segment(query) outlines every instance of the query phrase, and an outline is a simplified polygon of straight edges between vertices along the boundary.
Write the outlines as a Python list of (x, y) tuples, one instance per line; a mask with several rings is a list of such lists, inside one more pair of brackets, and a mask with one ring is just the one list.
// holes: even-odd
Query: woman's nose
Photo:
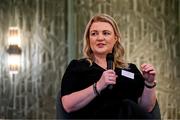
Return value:
[(104, 40), (104, 38), (103, 34), (98, 34), (97, 40)]

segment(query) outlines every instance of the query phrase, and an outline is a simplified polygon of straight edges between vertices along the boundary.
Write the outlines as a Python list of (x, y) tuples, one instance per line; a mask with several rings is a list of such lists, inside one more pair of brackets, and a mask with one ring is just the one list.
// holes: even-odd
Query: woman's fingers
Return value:
[(108, 71), (104, 71), (103, 75), (104, 73), (104, 76), (105, 79), (104, 80), (107, 85), (112, 84), (116, 84), (116, 80), (117, 76), (115, 72), (112, 70), (106, 70)]
[(146, 81), (147, 80), (148, 82), (152, 82), (155, 81), (155, 77), (156, 73), (155, 68), (150, 64), (142, 64), (141, 67), (141, 69), (143, 73), (143, 75)]
[(141, 67), (142, 72), (144, 73), (144, 72), (152, 74), (155, 74), (156, 72), (154, 68), (151, 64), (142, 64)]

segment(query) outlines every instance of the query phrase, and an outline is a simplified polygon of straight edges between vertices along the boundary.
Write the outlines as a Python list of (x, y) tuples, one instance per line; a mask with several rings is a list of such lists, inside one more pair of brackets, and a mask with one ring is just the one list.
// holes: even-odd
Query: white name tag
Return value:
[(134, 79), (134, 73), (128, 71), (122, 70), (122, 76), (124, 76), (129, 78)]

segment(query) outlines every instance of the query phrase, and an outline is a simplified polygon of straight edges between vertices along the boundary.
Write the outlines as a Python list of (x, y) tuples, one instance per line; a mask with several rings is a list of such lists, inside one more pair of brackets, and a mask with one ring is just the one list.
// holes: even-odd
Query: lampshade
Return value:
[(20, 31), (18, 27), (11, 27), (9, 28), (8, 37), (8, 45), (16, 45), (20, 47), (21, 42), (20, 37)]
[(9, 54), (8, 57), (8, 62), (9, 72), (12, 74), (17, 74), (19, 72), (20, 66), (20, 56), (21, 58), (20, 54)]
[(7, 48), (8, 56), (8, 62), (9, 72), (13, 74), (17, 74), (20, 68), (20, 62), (21, 58), (20, 60), (21, 55), (20, 40), (20, 33), (18, 28), (16, 27), (11, 27), (9, 28), (8, 41), (8, 50)]

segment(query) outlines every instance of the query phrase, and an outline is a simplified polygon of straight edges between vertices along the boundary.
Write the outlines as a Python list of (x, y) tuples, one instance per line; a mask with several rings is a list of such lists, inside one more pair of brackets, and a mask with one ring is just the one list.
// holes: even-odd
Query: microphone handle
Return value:
[[(113, 69), (113, 61), (109, 60), (108, 62), (107, 60), (107, 69)], [(108, 89), (111, 90), (113, 87), (113, 85), (108, 85)]]

